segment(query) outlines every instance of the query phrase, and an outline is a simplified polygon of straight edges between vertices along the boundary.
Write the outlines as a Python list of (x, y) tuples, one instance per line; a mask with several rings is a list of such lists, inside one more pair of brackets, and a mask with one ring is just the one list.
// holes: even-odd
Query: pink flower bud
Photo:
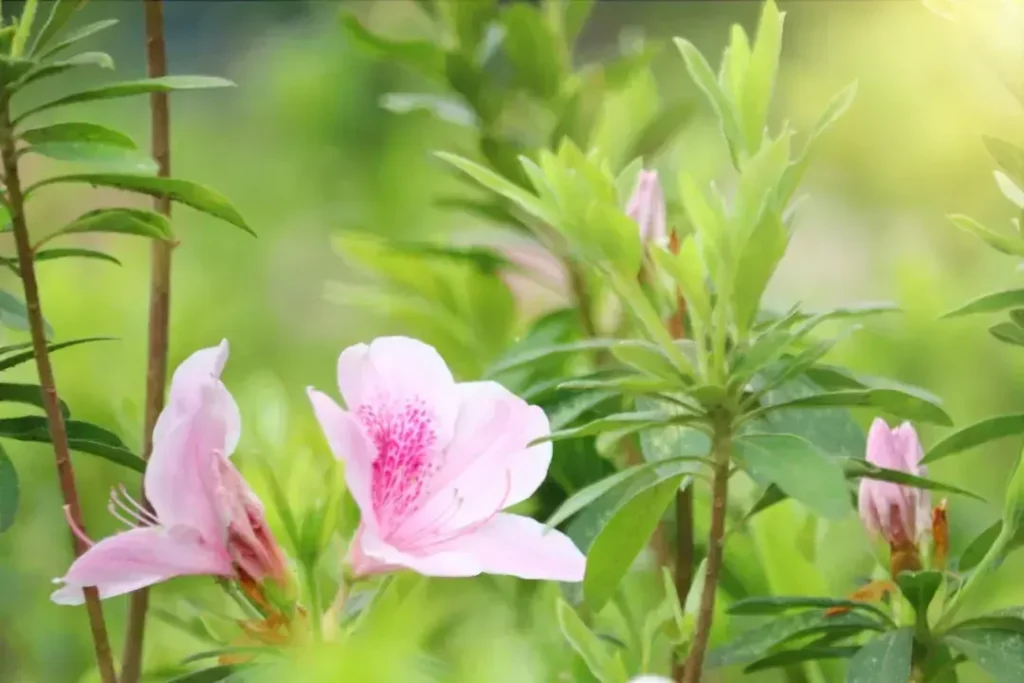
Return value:
[(666, 207), (663, 190), (660, 184), (657, 171), (649, 170), (642, 170), (638, 177), (637, 183), (626, 207), (626, 214), (638, 224), (641, 242), (645, 244), (651, 242), (662, 244), (667, 242)]
[[(861, 479), (859, 494), (859, 513), (865, 528), (872, 533), (879, 533), (894, 547), (903, 547), (915, 543), (930, 528), (930, 497), (927, 491), (908, 486), (866, 478)], [(914, 428), (906, 422), (891, 430), (884, 420), (878, 418), (873, 422), (868, 436), (866, 458), (868, 462), (879, 467), (896, 470), (917, 476), (926, 476), (926, 468), (920, 464), (924, 453)]]

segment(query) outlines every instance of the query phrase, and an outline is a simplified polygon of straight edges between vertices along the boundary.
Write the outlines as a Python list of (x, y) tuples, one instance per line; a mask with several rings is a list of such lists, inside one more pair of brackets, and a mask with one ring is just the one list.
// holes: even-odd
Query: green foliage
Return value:
[(912, 668), (913, 630), (909, 628), (901, 628), (884, 633), (862, 647), (851, 659), (847, 676), (847, 683), (903, 683), (910, 678)]
[(608, 646), (595, 634), (587, 626), (566, 602), (559, 600), (557, 604), (557, 618), (563, 635), (576, 653), (580, 656), (593, 676), (602, 683), (624, 683), (628, 677), (619, 653), (611, 656), (608, 652)]
[(14, 523), (19, 505), (20, 489), (17, 473), (12, 462), (4, 449), (0, 446), (0, 533), (7, 531)]

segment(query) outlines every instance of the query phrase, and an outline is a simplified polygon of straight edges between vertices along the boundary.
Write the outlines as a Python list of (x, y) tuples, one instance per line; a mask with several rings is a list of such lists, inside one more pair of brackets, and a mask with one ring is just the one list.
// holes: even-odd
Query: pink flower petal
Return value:
[(204, 543), (200, 536), (191, 530), (178, 528), (168, 530), (162, 527), (145, 527), (130, 530), (105, 539), (92, 547), (72, 564), (67, 574), (60, 580), (64, 585), (52, 594), (51, 599), (58, 604), (76, 605), (84, 602), (83, 587), (96, 586), (103, 598), (119, 595), (178, 576), (189, 575), (219, 575), (230, 576), (232, 572), (231, 560), (223, 550)]
[(409, 405), (421, 406), (428, 411), (438, 447), (443, 447), (451, 439), (458, 410), (458, 398), (453, 377), (445, 362), (434, 348), (420, 341), (405, 337), (384, 337), (375, 339), (370, 345), (360, 344), (347, 348), (341, 355), (338, 362), (338, 384), (349, 411), (358, 414), (361, 407), (368, 406), (380, 412), (386, 410), (396, 412)]
[(144, 480), (145, 491), (162, 524), (169, 526), (186, 526), (198, 531), (209, 541), (214, 542), (226, 531), (218, 512), (215, 484), (218, 462), (236, 442), (239, 429), (237, 406), (218, 378), (227, 354), (227, 345), (223, 342), (215, 354), (209, 349), (193, 354), (176, 372), (170, 400), (155, 429), (153, 449)]
[(371, 501), (371, 485), (372, 467), (375, 451), (373, 444), (369, 441), (361, 426), (352, 414), (343, 410), (329, 397), (322, 393), (311, 388), (307, 390), (317, 419), (335, 457), (343, 462), (345, 466), (344, 472), (347, 486), (361, 511), (363, 521), (376, 529), (376, 520)]
[(353, 542), (353, 546), (350, 552), (350, 561), (354, 572), (360, 576), (405, 568), (426, 576), (449, 577), (466, 577), (475, 576), (481, 573), (481, 567), (472, 555), (456, 550), (439, 550), (416, 554), (403, 552), (380, 539), (362, 525)]
[(478, 530), (444, 544), (441, 549), (449, 551), (465, 553), (475, 558), (484, 573), (511, 575), (526, 579), (577, 582), (583, 580), (587, 559), (569, 538), (557, 530), (545, 531), (544, 525), (528, 517), (503, 513), (497, 515)]

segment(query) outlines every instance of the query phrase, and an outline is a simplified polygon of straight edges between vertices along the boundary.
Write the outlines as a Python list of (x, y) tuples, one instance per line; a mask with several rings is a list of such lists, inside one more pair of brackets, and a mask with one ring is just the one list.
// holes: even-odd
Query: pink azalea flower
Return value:
[(241, 435), (238, 405), (219, 378), (229, 352), (225, 340), (219, 346), (198, 351), (183, 362), (174, 373), (168, 402), (154, 428), (152, 453), (144, 478), (144, 489), (153, 512), (131, 499), (123, 488), (111, 494), (110, 513), (132, 528), (94, 544), (72, 564), (51, 599), (60, 604), (82, 604), (84, 587), (96, 586), (102, 598), (116, 596), (181, 575), (212, 575), (236, 578), (243, 582), (259, 582), (268, 577), (284, 582), (287, 572), (284, 558), (265, 521), (261, 504), (229, 459)]
[(651, 170), (641, 170), (635, 187), (626, 207), (626, 214), (638, 224), (641, 242), (645, 244), (651, 242), (659, 244), (667, 243), (668, 236), (667, 229), (666, 206), (663, 190), (660, 184), (657, 171)]
[[(862, 478), (859, 491), (859, 513), (865, 528), (872, 533), (880, 533), (894, 547), (916, 542), (931, 526), (930, 497), (927, 491), (894, 483)], [(914, 428), (907, 422), (892, 430), (883, 419), (876, 418), (872, 425), (868, 436), (866, 457), (869, 462), (880, 467), (904, 472), (917, 476), (927, 476), (926, 468), (919, 463), (923, 456), (923, 451)]]
[(541, 409), (526, 403), (495, 382), (456, 383), (444, 361), (432, 347), (407, 337), (388, 337), (346, 348), (338, 360), (338, 384), (349, 410), (345, 411), (321, 391), (308, 390), (314, 410), (335, 456), (344, 461), (347, 484), (363, 515), (348, 557), (357, 576), (405, 568), (427, 575), (452, 577), (473, 576), (481, 573), (506, 574), (531, 579), (579, 581), (584, 577), (585, 558), (568, 537), (530, 518), (500, 511), (530, 497), (546, 477), (552, 453), (550, 441), (530, 447), (529, 442), (550, 432), (548, 420)]

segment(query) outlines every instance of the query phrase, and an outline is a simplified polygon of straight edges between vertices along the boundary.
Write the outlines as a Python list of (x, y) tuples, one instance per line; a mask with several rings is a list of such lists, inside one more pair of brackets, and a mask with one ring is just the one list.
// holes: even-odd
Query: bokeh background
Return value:
[[(172, 0), (166, 3), (170, 71), (222, 75), (237, 81), (236, 90), (179, 93), (172, 96), (174, 174), (214, 186), (232, 199), (259, 235), (257, 239), (186, 209), (175, 207), (175, 226), (182, 243), (175, 253), (171, 348), (173, 365), (197, 348), (230, 339), (232, 355), (224, 378), (242, 405), (245, 434), (240, 459), (244, 470), (258, 451), (279, 468), (295, 501), (318, 495), (326, 452), (303, 393), (308, 385), (334, 390), (334, 362), (344, 346), (386, 332), (409, 332), (400, 321), (330, 300), (331, 283), (357, 278), (334, 246), (343, 232), (442, 239), (479, 228), (479, 219), (438, 209), (432, 201), (456, 185), (429, 153), (471, 145), (470, 132), (422, 113), (394, 114), (378, 106), (384, 93), (424, 88), (416, 76), (355, 49), (342, 30), (341, 16), (353, 12), (379, 32), (401, 35), (415, 30), (417, 9), (412, 1), (337, 2), (213, 2)], [(906, 312), (872, 321), (841, 345), (834, 356), (857, 369), (915, 383), (942, 397), (958, 424), (1024, 409), (1024, 354), (991, 338), (979, 320), (939, 321), (940, 314), (975, 295), (1018, 281), (1017, 264), (956, 229), (944, 216), (957, 211), (1009, 231), (1014, 208), (998, 194), (982, 134), (1024, 143), (1024, 111), (1006, 84), (1024, 73), (1022, 54), (999, 22), (971, 27), (946, 21), (910, 0), (779, 2), (788, 13), (775, 118), (806, 130), (835, 92), (856, 79), (859, 93), (848, 114), (823, 139), (804, 188), (808, 195), (794, 242), (770, 290), (771, 303), (822, 306), (864, 300), (895, 300)], [(571, 657), (554, 624), (551, 604), (557, 586), (517, 587), (503, 580), (432, 581), (381, 627), (378, 645), (344, 653), (328, 680), (391, 681), (380, 662), (428, 652), (446, 681), (562, 681)], [(115, 430), (135, 449), (140, 441), (147, 305), (148, 245), (140, 240), (102, 237), (93, 240), (125, 265), (66, 261), (41, 266), (44, 312), (60, 338), (110, 334), (119, 340), (71, 349), (54, 356), (60, 392), (76, 414)], [(63, 683), (95, 680), (84, 612), (50, 604), (51, 579), (65, 570), (71, 555), (52, 460), (46, 446), (13, 444), (8, 447), (22, 480), (22, 505), (14, 528), (0, 537), (0, 682)], [(733, 21), (753, 32), (759, 8), (754, 2), (629, 2), (598, 2), (578, 47), (591, 60), (613, 50), (623, 30), (642, 30), (651, 41), (685, 35), (715, 63)], [(841, 594), (871, 568), (867, 547), (852, 511), (849, 520), (818, 531), (823, 541), (794, 574), (754, 551), (742, 561), (764, 566), (772, 591)], [(1020, 443), (1007, 440), (935, 465), (931, 475), (999, 500)], [(90, 47), (111, 52), (123, 79), (145, 74), (141, 4), (98, 0), (86, 8), (80, 22), (115, 16), (122, 22)], [(74, 460), (90, 535), (103, 536), (117, 528), (105, 510), (107, 492), (126, 472), (90, 455)], [(51, 188), (30, 205), (31, 226), (40, 234), (111, 198), (102, 190)], [(700, 117), (665, 157), (672, 168), (722, 165), (726, 153), (703, 102)], [(156, 681), (201, 646), (171, 626), (153, 620), (146, 652)], [(81, 115), (118, 126), (143, 143), (148, 139), (147, 101), (142, 97), (85, 108)], [(998, 516), (994, 508), (954, 497), (950, 507), (954, 552)], [(1020, 558), (1005, 563), (982, 598), (990, 605), (1020, 604), (1024, 597)], [(785, 505), (762, 529), (777, 554), (796, 549), (801, 512)], [(663, 92), (697, 97), (676, 51), (666, 48), (654, 64)], [(197, 580), (158, 587), (154, 604), (167, 609), (210, 588)], [(750, 680), (842, 680), (828, 667), (813, 671), (765, 674)], [(106, 611), (114, 642), (120, 648), (126, 601), (113, 600)], [(71, 90), (87, 83), (77, 76), (49, 87)], [(50, 162), (31, 160), (27, 174), (41, 173)], [(0, 255), (14, 253), (8, 238), (0, 238)], [(26, 382), (35, 376), (27, 364), (18, 371)], [(5, 328), (3, 343), (23, 339)], [(254, 488), (264, 490), (258, 472), (251, 469)], [(723, 624), (717, 638), (740, 626)], [(962, 680), (986, 680), (967, 670)], [(938, 434), (925, 428), (926, 445)], [(2, 274), (4, 288), (18, 283)]]

